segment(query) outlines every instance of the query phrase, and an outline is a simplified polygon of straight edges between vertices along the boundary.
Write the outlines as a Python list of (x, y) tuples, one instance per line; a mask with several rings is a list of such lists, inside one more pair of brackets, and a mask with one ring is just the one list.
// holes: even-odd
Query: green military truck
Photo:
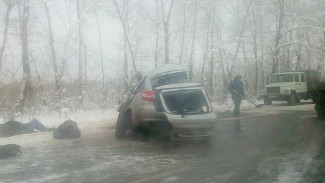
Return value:
[(314, 101), (315, 103), (315, 109), (317, 112), (319, 117), (325, 118), (325, 81), (321, 81), (317, 83), (313, 86), (315, 92), (314, 92), (316, 100)]
[(312, 99), (315, 104), (315, 108), (319, 116), (325, 116), (325, 71), (311, 70), (303, 70), (301, 71), (289, 72), (279, 73), (273, 74), (271, 78), (271, 83), (266, 86), (265, 93), (261, 96), (264, 100), (264, 104), (268, 105), (272, 104), (272, 101), (287, 101), (289, 105), (294, 105), (300, 102), (301, 99), (307, 100)]

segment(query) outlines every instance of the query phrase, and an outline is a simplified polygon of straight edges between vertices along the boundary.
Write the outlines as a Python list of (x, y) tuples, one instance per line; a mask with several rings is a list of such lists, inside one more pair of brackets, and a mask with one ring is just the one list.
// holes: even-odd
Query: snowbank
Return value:
[[(229, 98), (224, 101), (226, 102), (212, 102), (212, 105), (215, 112), (222, 112), (233, 111), (234, 107), (233, 99)], [(241, 110), (246, 110), (255, 108), (255, 105), (245, 100), (243, 100), (241, 104)], [(263, 101), (261, 100), (254, 100), (252, 101), (256, 104), (263, 104)]]
[[(34, 114), (26, 114), (19, 116), (16, 117), (15, 120), (18, 121), (25, 123), (29, 122), (31, 119), (36, 118), (41, 121), (44, 125), (50, 128), (53, 127), (57, 127), (61, 124), (66, 120), (69, 119), (73, 120), (77, 122), (80, 128), (83, 128), (91, 126), (91, 127), (95, 127), (104, 123), (107, 125), (107, 120), (111, 123), (116, 121), (118, 113), (115, 106), (113, 108), (101, 110), (102, 109), (96, 109), (84, 111), (80, 110), (81, 111), (74, 111), (64, 110), (63, 109), (61, 113), (55, 112), (50, 112)], [(5, 122), (8, 120), (4, 119), (0, 119), (1, 123)]]

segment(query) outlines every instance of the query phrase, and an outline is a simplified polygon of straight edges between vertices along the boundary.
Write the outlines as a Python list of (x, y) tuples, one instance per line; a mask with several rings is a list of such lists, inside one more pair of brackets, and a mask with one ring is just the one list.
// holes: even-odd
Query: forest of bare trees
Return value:
[(260, 94), (272, 73), (308, 69), (317, 69), (325, 64), (325, 0), (319, 0), (185, 0), (35, 0), (0, 0), (0, 111), (3, 118), (11, 118), (18, 113), (31, 113), (44, 110), (57, 111), (97, 108), (104, 109), (116, 105), (120, 96), (125, 94), (140, 75), (144, 75), (159, 64), (167, 63), (182, 64), (188, 71), (190, 81), (203, 83), (212, 100), (224, 100), (228, 82), (237, 74), (242, 74), (247, 93), (256, 97)]

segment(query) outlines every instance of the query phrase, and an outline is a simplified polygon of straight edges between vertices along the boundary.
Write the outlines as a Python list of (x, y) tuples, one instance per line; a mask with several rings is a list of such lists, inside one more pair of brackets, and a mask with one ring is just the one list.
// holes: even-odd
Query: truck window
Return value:
[(295, 74), (295, 82), (299, 82), (301, 80), (299, 78), (300, 74)]
[(301, 74), (301, 82), (305, 82), (306, 80), (305, 79), (305, 75), (303, 74)]
[(272, 78), (272, 83), (276, 83), (287, 82), (294, 82), (294, 74), (275, 74), (277, 75), (273, 75)]

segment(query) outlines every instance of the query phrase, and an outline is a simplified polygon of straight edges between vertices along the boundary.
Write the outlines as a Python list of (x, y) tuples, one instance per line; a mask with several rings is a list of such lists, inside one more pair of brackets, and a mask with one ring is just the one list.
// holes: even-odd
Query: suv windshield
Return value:
[(272, 78), (272, 83), (276, 83), (287, 82), (293, 82), (294, 80), (294, 74), (280, 74), (278, 75), (273, 75)]
[(175, 73), (167, 74), (156, 77), (151, 80), (152, 84), (152, 87), (155, 88), (160, 86), (172, 84), (187, 83), (187, 76), (186, 72), (179, 72)]

